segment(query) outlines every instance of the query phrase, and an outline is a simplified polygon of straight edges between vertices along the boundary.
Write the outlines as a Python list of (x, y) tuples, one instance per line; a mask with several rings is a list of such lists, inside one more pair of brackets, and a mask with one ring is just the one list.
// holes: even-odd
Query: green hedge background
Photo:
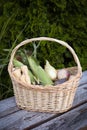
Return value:
[[(87, 0), (57, 0), (48, 0), (50, 1), (44, 0), (35, 0), (37, 1), (31, 0), (0, 0), (0, 99), (6, 98), (11, 96), (13, 95), (13, 91), (11, 81), (9, 77), (9, 75), (7, 71), (7, 67), (12, 49), (18, 44), (22, 41), (26, 39), (35, 37), (44, 36), (56, 38), (64, 41), (68, 42), (69, 45), (73, 47), (73, 48), (77, 54), (81, 63), (83, 70), (87, 70)], [(47, 44), (47, 42), (43, 42), (38, 49), (38, 51), (37, 56), (42, 66), (44, 65), (45, 61), (45, 59), (48, 59), (52, 65), (56, 68), (61, 68), (75, 65), (74, 61), (70, 52), (64, 47), (60, 46), (60, 45), (55, 43), (51, 43)]]

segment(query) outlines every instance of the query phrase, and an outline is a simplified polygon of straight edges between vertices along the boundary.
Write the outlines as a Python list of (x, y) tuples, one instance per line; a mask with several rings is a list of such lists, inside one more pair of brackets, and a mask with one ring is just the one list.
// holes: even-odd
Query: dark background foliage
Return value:
[[(22, 41), (26, 39), (35, 37), (44, 36), (56, 38), (64, 41), (68, 42), (69, 45), (73, 47), (73, 48), (77, 54), (81, 63), (83, 70), (87, 70), (87, 36), (86, 38), (87, 32), (87, 0), (81, 0), (83, 1), (75, 0), (48, 0), (50, 1), (44, 0), (35, 0), (37, 1), (29, 0), (0, 0), (0, 99), (6, 98), (12, 96), (13, 94), (12, 86), (11, 81), (9, 77), (9, 75), (7, 71), (7, 67), (12, 49), (18, 44)], [(71, 54), (66, 48), (61, 46), (61, 45), (54, 43), (42, 42), (39, 47), (38, 50), (37, 56), (42, 66), (45, 64), (45, 60), (48, 59), (52, 65), (56, 68), (61, 68), (65, 67), (74, 66), (75, 64), (73, 58)], [(30, 50), (31, 46), (29, 46)]]

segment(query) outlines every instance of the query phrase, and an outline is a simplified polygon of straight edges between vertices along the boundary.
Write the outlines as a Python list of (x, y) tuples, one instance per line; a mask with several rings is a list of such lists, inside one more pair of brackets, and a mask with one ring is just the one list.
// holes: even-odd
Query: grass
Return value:
[[(5, 98), (9, 97), (13, 95), (13, 90), (11, 81), (7, 70), (8, 65), (11, 53), (14, 47), (16, 46), (17, 42), (21, 35), (28, 25), (29, 22), (27, 22), (24, 27), (20, 32), (19, 34), (13, 43), (10, 49), (5, 49), (3, 44), (3, 48), (0, 58), (0, 100), (1, 100)], [(6, 30), (9, 25), (9, 24), (11, 20), (14, 16), (13, 14), (5, 23), (2, 28), (2, 29), (0, 33), (0, 43), (4, 35), (7, 30)]]

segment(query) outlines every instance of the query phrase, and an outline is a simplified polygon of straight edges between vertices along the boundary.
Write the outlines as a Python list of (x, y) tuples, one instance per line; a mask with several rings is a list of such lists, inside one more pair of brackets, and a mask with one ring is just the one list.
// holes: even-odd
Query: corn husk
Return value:
[(16, 68), (14, 70), (13, 68), (12, 74), (16, 77), (14, 78), (20, 79), (21, 75), (21, 69), (20, 68)]
[(42, 85), (52, 85), (53, 83), (49, 76), (48, 75), (45, 71), (37, 62), (34, 58), (30, 56), (28, 59), (30, 67), (35, 76), (40, 82)]
[(25, 84), (26, 84), (26, 82), (25, 75), (23, 73), (20, 78), (20, 81)]
[(22, 78), (23, 76), (25, 80), (25, 81), (27, 84), (31, 84), (31, 82), (30, 77), (28, 73), (28, 69), (26, 65), (22, 65), (24, 66), (21, 66), (21, 70), (23, 74)]
[[(13, 62), (15, 67), (22, 68), (20, 67), (24, 66), (24, 64), (16, 59), (14, 59)], [(28, 68), (28, 74), (30, 78), (32, 84), (35, 84), (35, 80), (34, 76), (30, 70)], [(14, 67), (14, 69), (15, 69), (15, 68)]]

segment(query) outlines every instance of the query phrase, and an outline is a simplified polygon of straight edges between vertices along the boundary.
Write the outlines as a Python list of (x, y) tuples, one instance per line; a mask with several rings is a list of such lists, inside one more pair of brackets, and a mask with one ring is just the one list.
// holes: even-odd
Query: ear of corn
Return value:
[[(19, 61), (15, 59), (14, 58), (13, 63), (15, 67), (19, 67), (19, 68), (23, 66), (24, 64)], [(35, 80), (33, 75), (31, 71), (28, 69), (28, 74), (30, 78), (32, 84), (35, 84)]]
[(25, 75), (23, 73), (20, 78), (20, 81), (26, 84), (26, 82)]
[(43, 85), (52, 85), (53, 83), (49, 76), (48, 75), (40, 65), (35, 61), (33, 57), (30, 56), (28, 59), (30, 67), (34, 74), (37, 78), (38, 80), (39, 78), (39, 80), (42, 84)]
[(19, 67), (19, 68), (24, 65), (24, 64), (19, 61), (15, 59), (13, 59), (13, 63), (15, 67)]

